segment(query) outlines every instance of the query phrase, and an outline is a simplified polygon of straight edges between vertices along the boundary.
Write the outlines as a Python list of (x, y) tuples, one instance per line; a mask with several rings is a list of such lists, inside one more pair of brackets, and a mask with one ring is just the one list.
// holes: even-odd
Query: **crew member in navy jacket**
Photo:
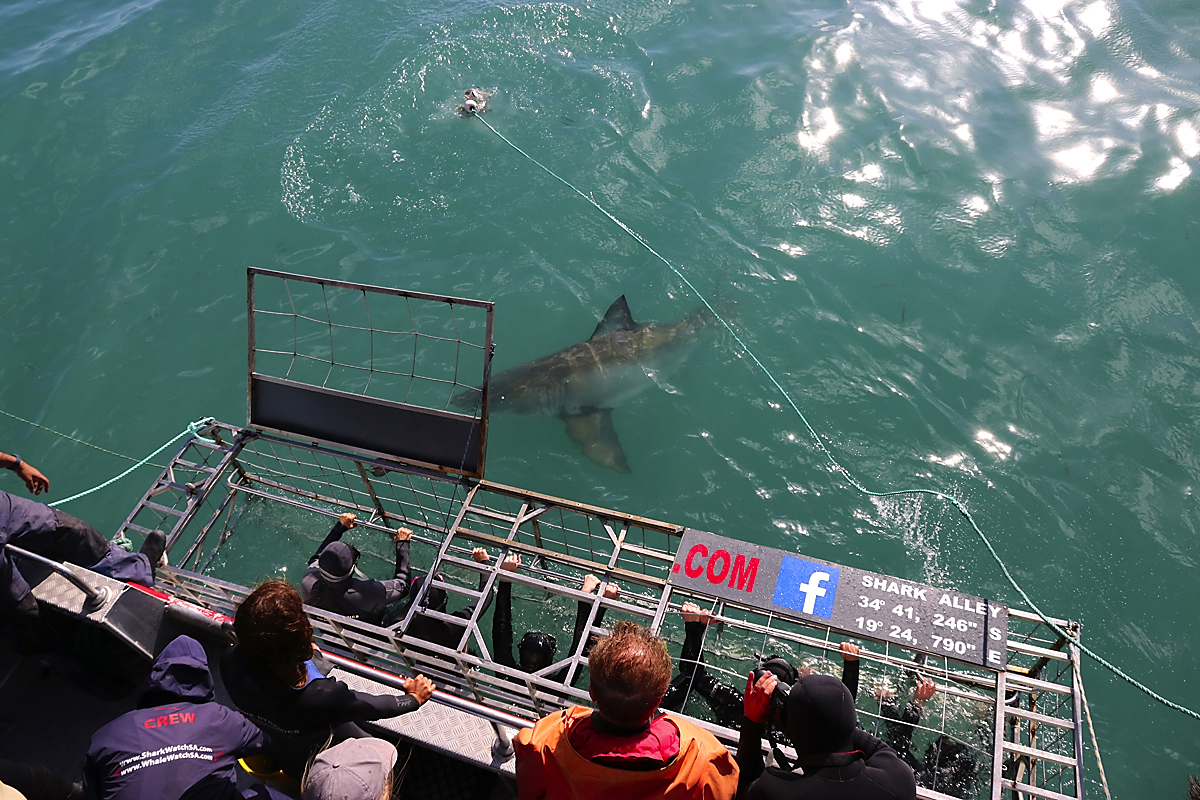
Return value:
[[(236, 787), (235, 760), (261, 751), (268, 743), (264, 734), (241, 714), (214, 701), (213, 677), (202, 645), (190, 637), (182, 634), (166, 646), (155, 662), (136, 710), (126, 713), (100, 729), (93, 735), (85, 763), (85, 782), (88, 795), (99, 800), (179, 800), (241, 800), (243, 796)], [(279, 798), (285, 797), (260, 784), (246, 792), (244, 797)]]
[(9, 544), (56, 561), (72, 563), (119, 580), (153, 586), (155, 569), (161, 561), (165, 546), (165, 536), (156, 530), (146, 537), (140, 553), (130, 553), (110, 542), (89, 524), (43, 503), (0, 491), (0, 615), (14, 617), (24, 624), (35, 622), (40, 614), (29, 584), (20, 571), (21, 558), (3, 546)]

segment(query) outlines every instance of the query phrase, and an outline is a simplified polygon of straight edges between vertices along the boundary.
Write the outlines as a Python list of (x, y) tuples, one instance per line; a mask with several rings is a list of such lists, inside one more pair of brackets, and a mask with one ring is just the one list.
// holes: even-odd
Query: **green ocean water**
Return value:
[[(479, 123), (452, 113), (466, 86), (494, 91), (488, 123), (636, 231), (708, 298), (732, 309), (737, 334), (799, 406), (838, 460), (871, 490), (930, 487), (961, 497), (1030, 595), (1046, 612), (1083, 621), (1085, 642), (1167, 697), (1199, 709), (1196, 594), (1200, 337), (1200, 12), (1189, 2), (903, 0), (841, 3), (611, 2), (498, 6), (472, 2), (19, 0), (0, 7), (0, 409), (139, 459), (202, 415), (245, 421), (246, 265), (495, 301), (498, 370), (583, 340), (622, 293), (639, 321), (674, 321), (700, 304), (683, 283), (630, 236)], [(958, 512), (933, 498), (869, 501), (831, 469), (789, 404), (731, 336), (721, 333), (613, 413), (632, 473), (603, 471), (582, 458), (555, 419), (495, 415), (488, 450), (488, 478), (1014, 603), (1017, 596)], [(1111, 786), (1117, 797), (1185, 797), (1188, 772), (1200, 772), (1200, 722), (1168, 710), (1089, 661), (1083, 673)], [(0, 449), (18, 452), (51, 476), (53, 500), (87, 489), (129, 463), (0, 416)], [(114, 531), (153, 476), (147, 470), (66, 509)], [(300, 564), (308, 553), (275, 552), (278, 561)]]

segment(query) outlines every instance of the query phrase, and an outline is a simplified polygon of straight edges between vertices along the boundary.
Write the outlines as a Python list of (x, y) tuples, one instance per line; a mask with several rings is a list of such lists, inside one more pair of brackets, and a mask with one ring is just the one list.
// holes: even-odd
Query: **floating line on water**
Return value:
[(198, 433), (201, 429), (215, 421), (213, 417), (205, 417), (195, 422), (189, 423), (185, 429), (162, 445), (146, 457), (122, 473), (92, 488), (72, 496), (46, 505), (53, 507), (87, 496), (108, 486), (125, 477), (143, 465), (150, 463), (150, 460), (179, 439), (187, 435), (191, 435), (197, 438), (204, 438)]
[[(0, 413), (6, 416), (29, 425), (51, 433), (58, 436), (89, 447), (113, 456), (137, 463), (137, 459), (109, 450), (91, 443), (57, 431), (34, 422), (20, 417), (0, 409)], [(150, 464), (164, 470), (165, 465), (155, 464)]]
[(189, 423), (185, 429), (144, 458), (139, 461), (127, 456), (109, 451), (87, 442), (24, 419), (0, 409), (0, 413), (12, 418), (86, 446), (136, 462), (133, 466), (116, 476), (92, 488), (46, 505), (52, 508), (94, 493), (127, 476), (145, 464), (165, 469), (166, 467), (150, 461), (172, 444), (187, 435), (203, 438), (198, 432), (215, 421), (213, 417), (205, 417), (195, 422)]
[(688, 288), (727, 330), (746, 354), (776, 388), (799, 418), (832, 467), (842, 475), (856, 490), (868, 497), (883, 498), (910, 495), (929, 495), (950, 503), (960, 512), (980, 538), (1008, 581), (1028, 606), (1049, 628), (1116, 675), (1164, 705), (1200, 720), (1199, 713), (1166, 698), (1140, 682), (1091, 649), (1044, 614), (1015, 579), (985, 534), (963, 503), (957, 498), (935, 489), (915, 488), (880, 492), (866, 488), (841, 464), (837, 461), (791, 396), (730, 325), (677, 267), (657, 251), (641, 236), (603, 207), (598, 202), (523, 150), (477, 114), (471, 114), (509, 146), (585, 200), (667, 266)]

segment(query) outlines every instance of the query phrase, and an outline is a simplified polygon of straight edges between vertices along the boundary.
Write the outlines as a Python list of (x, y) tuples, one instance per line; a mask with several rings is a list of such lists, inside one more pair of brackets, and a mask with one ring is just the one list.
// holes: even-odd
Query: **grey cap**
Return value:
[(397, 750), (389, 742), (375, 738), (359, 738), (347, 740), (318, 754), (315, 758), (305, 778), (302, 793), (303, 800), (380, 800), (387, 785), (388, 776), (397, 759)]

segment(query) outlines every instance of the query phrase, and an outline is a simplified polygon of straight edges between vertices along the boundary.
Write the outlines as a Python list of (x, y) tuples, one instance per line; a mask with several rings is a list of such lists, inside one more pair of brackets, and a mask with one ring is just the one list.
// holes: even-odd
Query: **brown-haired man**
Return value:
[(662, 640), (634, 622), (620, 622), (613, 628), (612, 635), (599, 641), (589, 653), (590, 694), (597, 707), (595, 711), (576, 706), (540, 719), (533, 728), (520, 731), (516, 738), (516, 770), (520, 800), (580, 800), (619, 797), (624, 800), (697, 798), (703, 800), (731, 800), (737, 790), (738, 766), (726, 749), (710, 733), (683, 719), (662, 713), (657, 709), (670, 682), (673, 667)]

